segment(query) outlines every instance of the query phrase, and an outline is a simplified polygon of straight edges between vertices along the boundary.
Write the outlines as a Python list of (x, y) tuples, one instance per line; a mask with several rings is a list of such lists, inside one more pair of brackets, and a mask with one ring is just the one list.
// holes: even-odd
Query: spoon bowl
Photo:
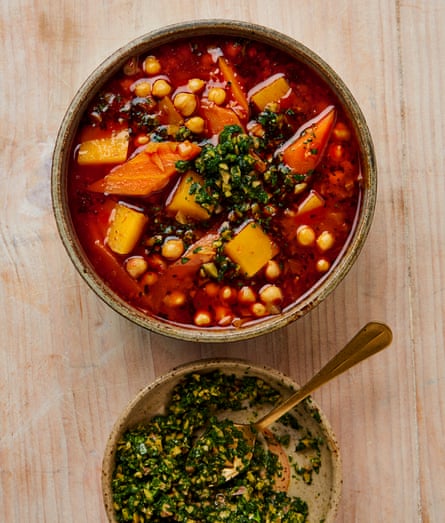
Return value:
[[(228, 481), (232, 479), (248, 467), (252, 456), (258, 433), (263, 431), (275, 421), (288, 412), (306, 398), (315, 390), (352, 367), (387, 347), (392, 342), (392, 331), (387, 325), (377, 322), (371, 322), (366, 325), (330, 360), (303, 386), (286, 400), (253, 424), (246, 424), (234, 423), (230, 430), (232, 439), (234, 433), (239, 441), (235, 444), (240, 450), (232, 462), (224, 462), (219, 473), (214, 470), (212, 477), (218, 477), (220, 482)], [(209, 447), (209, 437), (207, 430), (195, 443), (195, 448)], [(218, 453), (214, 451), (209, 468), (216, 468), (219, 459)], [(216, 429), (212, 425), (211, 430)], [(234, 445), (231, 440), (230, 445)]]

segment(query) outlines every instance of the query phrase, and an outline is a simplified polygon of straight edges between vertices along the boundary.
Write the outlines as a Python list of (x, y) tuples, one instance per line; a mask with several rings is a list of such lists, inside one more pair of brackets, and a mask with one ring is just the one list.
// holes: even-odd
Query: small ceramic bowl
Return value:
[[(97, 67), (77, 92), (63, 120), (55, 145), (52, 168), (52, 195), (54, 215), (62, 241), (74, 266), (93, 291), (112, 308), (126, 318), (143, 327), (155, 332), (179, 339), (200, 342), (226, 342), (243, 340), (268, 333), (285, 326), (306, 314), (323, 301), (340, 283), (356, 260), (367, 237), (374, 213), (377, 183), (376, 165), (372, 140), (364, 117), (352, 94), (336, 73), (316, 54), (299, 42), (274, 30), (244, 22), (225, 20), (203, 20), (173, 25), (154, 31), (131, 42), (118, 50)], [(122, 299), (99, 277), (78, 239), (69, 210), (68, 188), (69, 167), (74, 138), (83, 114), (102, 86), (133, 56), (144, 54), (161, 45), (181, 39), (206, 35), (220, 35), (240, 37), (264, 43), (286, 53), (315, 71), (336, 95), (353, 127), (359, 146), (362, 180), (362, 193), (359, 210), (353, 230), (341, 253), (327, 274), (308, 292), (281, 312), (247, 324), (241, 328), (228, 327), (208, 328), (190, 327), (184, 324), (169, 322), (137, 309)]]
[[(309, 521), (323, 521), (327, 523), (334, 521), (340, 499), (342, 482), (341, 473), (341, 458), (335, 436), (324, 414), (310, 397), (289, 412), (297, 423), (292, 430), (278, 422), (269, 427), (277, 439), (285, 433), (290, 438), (289, 443), (282, 447), (289, 460), (292, 471), (287, 489), (289, 495), (298, 497), (307, 503), (309, 512)], [(110, 522), (117, 521), (113, 504), (112, 481), (115, 467), (115, 459), (117, 446), (125, 431), (148, 422), (153, 416), (165, 413), (165, 407), (169, 402), (173, 388), (189, 373), (204, 375), (216, 370), (228, 375), (256, 377), (275, 388), (285, 398), (298, 388), (296, 383), (278, 371), (268, 367), (254, 365), (246, 361), (227, 359), (213, 359), (190, 363), (175, 369), (161, 377), (138, 393), (136, 397), (129, 403), (117, 420), (108, 439), (103, 457), (102, 480), (103, 498), (107, 515)], [(318, 472), (313, 472), (310, 481), (306, 481), (295, 471), (311, 462), (311, 451), (293, 451), (299, 441), (307, 434), (321, 442), (319, 449), (320, 467)], [(264, 406), (223, 414), (236, 422), (245, 423), (259, 419), (270, 410), (270, 406)]]

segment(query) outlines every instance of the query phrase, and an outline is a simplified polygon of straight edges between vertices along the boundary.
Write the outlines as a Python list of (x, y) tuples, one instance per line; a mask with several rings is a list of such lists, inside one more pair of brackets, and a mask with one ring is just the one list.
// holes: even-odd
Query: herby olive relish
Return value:
[(75, 140), (69, 174), (69, 201), (73, 222), (80, 241), (96, 272), (121, 298), (144, 313), (171, 322), (202, 328), (234, 328), (278, 314), (301, 298), (333, 269), (352, 233), (361, 201), (362, 182), (357, 141), (352, 125), (335, 94), (310, 68), (279, 50), (259, 42), (227, 37), (206, 36), (164, 45), (133, 58), (102, 87), (82, 117)]
[[(230, 523), (257, 522), (278, 523), (283, 522), (302, 523), (308, 520), (308, 506), (301, 498), (290, 496), (277, 486), (284, 469), (277, 454), (261, 443), (255, 445), (251, 462), (239, 475), (225, 483), (213, 477), (214, 472), (209, 467), (210, 460), (203, 460), (203, 447), (197, 450), (194, 446), (197, 436), (206, 429), (209, 454), (214, 449), (220, 458), (231, 464), (237, 455), (244, 459), (246, 451), (238, 434), (233, 431), (233, 423), (228, 419), (217, 420), (215, 413), (241, 410), (277, 402), (281, 395), (272, 387), (259, 378), (248, 376), (239, 376), (213, 371), (207, 374), (192, 373), (184, 377), (174, 389), (165, 413), (154, 417), (145, 424), (125, 432), (117, 447), (114, 473), (112, 483), (114, 509), (118, 521), (147, 522), (166, 522), (211, 523), (226, 522)], [(303, 450), (314, 447), (308, 436), (297, 445)], [(220, 465), (215, 462), (215, 471), (220, 472)]]

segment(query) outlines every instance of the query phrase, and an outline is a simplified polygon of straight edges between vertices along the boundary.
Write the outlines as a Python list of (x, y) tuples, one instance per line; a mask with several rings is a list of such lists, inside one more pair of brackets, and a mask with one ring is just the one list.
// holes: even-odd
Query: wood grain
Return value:
[[(138, 390), (172, 367), (197, 359), (218, 356), (239, 357), (274, 367), (303, 383), (364, 324), (372, 319), (386, 321), (394, 331), (393, 346), (314, 393), (336, 432), (343, 453), (344, 492), (337, 520), (346, 523), (441, 522), (445, 513), (445, 461), (443, 457), (443, 435), (445, 431), (445, 369), (443, 316), (445, 311), (445, 170), (443, 148), (445, 141), (445, 3), (441, 0), (357, 0), (295, 2), (291, 0), (151, 1), (112, 0), (108, 2), (3, 0), (0, 7), (0, 206), (0, 319), (2, 327), (0, 346), (0, 520), (6, 522), (105, 521), (99, 484), (103, 448), (116, 416)], [(343, 78), (364, 110), (375, 144), (379, 173), (378, 204), (369, 239), (352, 271), (323, 304), (293, 325), (258, 340), (227, 345), (193, 345), (146, 332), (117, 315), (96, 298), (73, 268), (59, 240), (51, 211), (50, 188), (51, 154), (58, 128), (72, 96), (90, 72), (113, 51), (134, 37), (164, 25), (194, 18), (234, 18), (268, 25), (301, 41), (323, 57)]]

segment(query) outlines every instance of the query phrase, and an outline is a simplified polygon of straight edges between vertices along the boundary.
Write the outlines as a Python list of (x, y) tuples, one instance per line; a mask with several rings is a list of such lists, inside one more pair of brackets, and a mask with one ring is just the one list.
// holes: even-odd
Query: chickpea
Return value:
[(214, 309), (215, 321), (221, 326), (225, 326), (230, 325), (233, 320), (234, 317), (230, 309), (230, 308), (223, 306), (216, 306)]
[(263, 287), (259, 292), (259, 297), (262, 302), (267, 305), (270, 304), (280, 304), (283, 300), (283, 294), (280, 287), (270, 284)]
[(220, 87), (214, 87), (210, 89), (208, 93), (208, 97), (209, 101), (213, 102), (217, 105), (223, 105), (226, 99), (226, 93), (224, 89)]
[(297, 183), (294, 187), (294, 194), (297, 195), (302, 193), (307, 187), (307, 183), (305, 182), (299, 182), (301, 183)]
[(219, 292), (219, 296), (221, 300), (227, 303), (233, 303), (235, 302), (237, 297), (237, 293), (235, 289), (227, 285), (226, 285), (221, 288)]
[(138, 97), (143, 97), (141, 98), (148, 97), (151, 93), (151, 85), (149, 81), (145, 80), (138, 80), (134, 85), (134, 94)]
[(199, 116), (195, 116), (190, 118), (186, 121), (185, 126), (192, 132), (196, 134), (200, 134), (204, 132), (205, 126), (205, 122), (203, 118)]
[(175, 107), (183, 116), (187, 117), (192, 115), (196, 109), (197, 105), (197, 101), (195, 95), (191, 93), (182, 92), (177, 94), (174, 98), (173, 102)]
[(317, 237), (316, 241), (317, 247), (323, 252), (328, 250), (334, 246), (335, 240), (333, 234), (328, 231), (324, 231)]
[(147, 262), (150, 268), (155, 270), (159, 272), (161, 272), (167, 268), (167, 264), (165, 260), (158, 254), (154, 253), (155, 254), (149, 254), (151, 255), (147, 258)]
[(178, 308), (185, 304), (186, 300), (186, 298), (185, 294), (181, 291), (172, 291), (171, 293), (166, 295), (163, 299), (164, 304), (168, 307), (174, 308)]
[(155, 272), (147, 271), (142, 277), (140, 281), (143, 286), (149, 286), (149, 287), (153, 285), (158, 282), (159, 277)]
[(138, 147), (144, 145), (146, 145), (149, 141), (149, 137), (145, 134), (140, 134), (135, 137), (134, 142), (135, 146)]
[(207, 283), (204, 288), (204, 289), (206, 293), (209, 297), (214, 297), (218, 296), (220, 290), (220, 286), (216, 283), (212, 282), (211, 283)]
[(310, 246), (314, 244), (315, 238), (315, 233), (312, 227), (311, 227), (307, 225), (302, 225), (298, 227), (297, 232), (297, 239), (298, 243), (302, 246)]
[(262, 317), (268, 314), (266, 307), (263, 303), (257, 302), (251, 305), (251, 311), (254, 316), (258, 317)]
[(336, 144), (334, 143), (330, 145), (328, 154), (333, 161), (340, 162), (343, 160), (345, 154), (345, 150), (343, 145), (341, 144)]
[(329, 270), (330, 266), (330, 265), (329, 261), (323, 258), (320, 259), (316, 261), (316, 268), (318, 272), (326, 272)]
[(161, 253), (163, 257), (170, 261), (177, 260), (183, 254), (185, 249), (184, 244), (182, 239), (174, 237), (166, 239), (163, 244), (161, 248)]
[(238, 299), (239, 303), (244, 305), (253, 303), (257, 300), (256, 294), (251, 287), (247, 286), (243, 286), (238, 292)]
[(351, 133), (349, 129), (344, 123), (340, 122), (338, 122), (335, 126), (332, 133), (334, 138), (341, 141), (349, 141), (351, 137)]
[(212, 317), (209, 311), (203, 310), (199, 311), (197, 311), (194, 316), (194, 322), (196, 326), (207, 326), (211, 324), (212, 322)]
[(143, 68), (146, 73), (150, 75), (155, 75), (160, 73), (161, 69), (161, 65), (158, 59), (154, 56), (147, 56), (143, 63)]
[(152, 95), (159, 98), (162, 98), (169, 95), (172, 89), (171, 85), (165, 80), (163, 79), (159, 79), (154, 82), (154, 83), (152, 87)]
[(201, 79), (197, 78), (193, 78), (189, 80), (187, 85), (191, 92), (193, 93), (197, 93), (201, 91), (204, 87), (205, 86), (205, 82)]
[(132, 278), (137, 279), (139, 278), (147, 271), (148, 265), (147, 261), (143, 257), (139, 256), (135, 256), (127, 259), (125, 263), (125, 268), (127, 272)]
[(269, 260), (266, 265), (264, 270), (265, 274), (265, 276), (269, 281), (273, 281), (277, 279), (281, 274), (281, 269), (279, 263), (275, 260)]

